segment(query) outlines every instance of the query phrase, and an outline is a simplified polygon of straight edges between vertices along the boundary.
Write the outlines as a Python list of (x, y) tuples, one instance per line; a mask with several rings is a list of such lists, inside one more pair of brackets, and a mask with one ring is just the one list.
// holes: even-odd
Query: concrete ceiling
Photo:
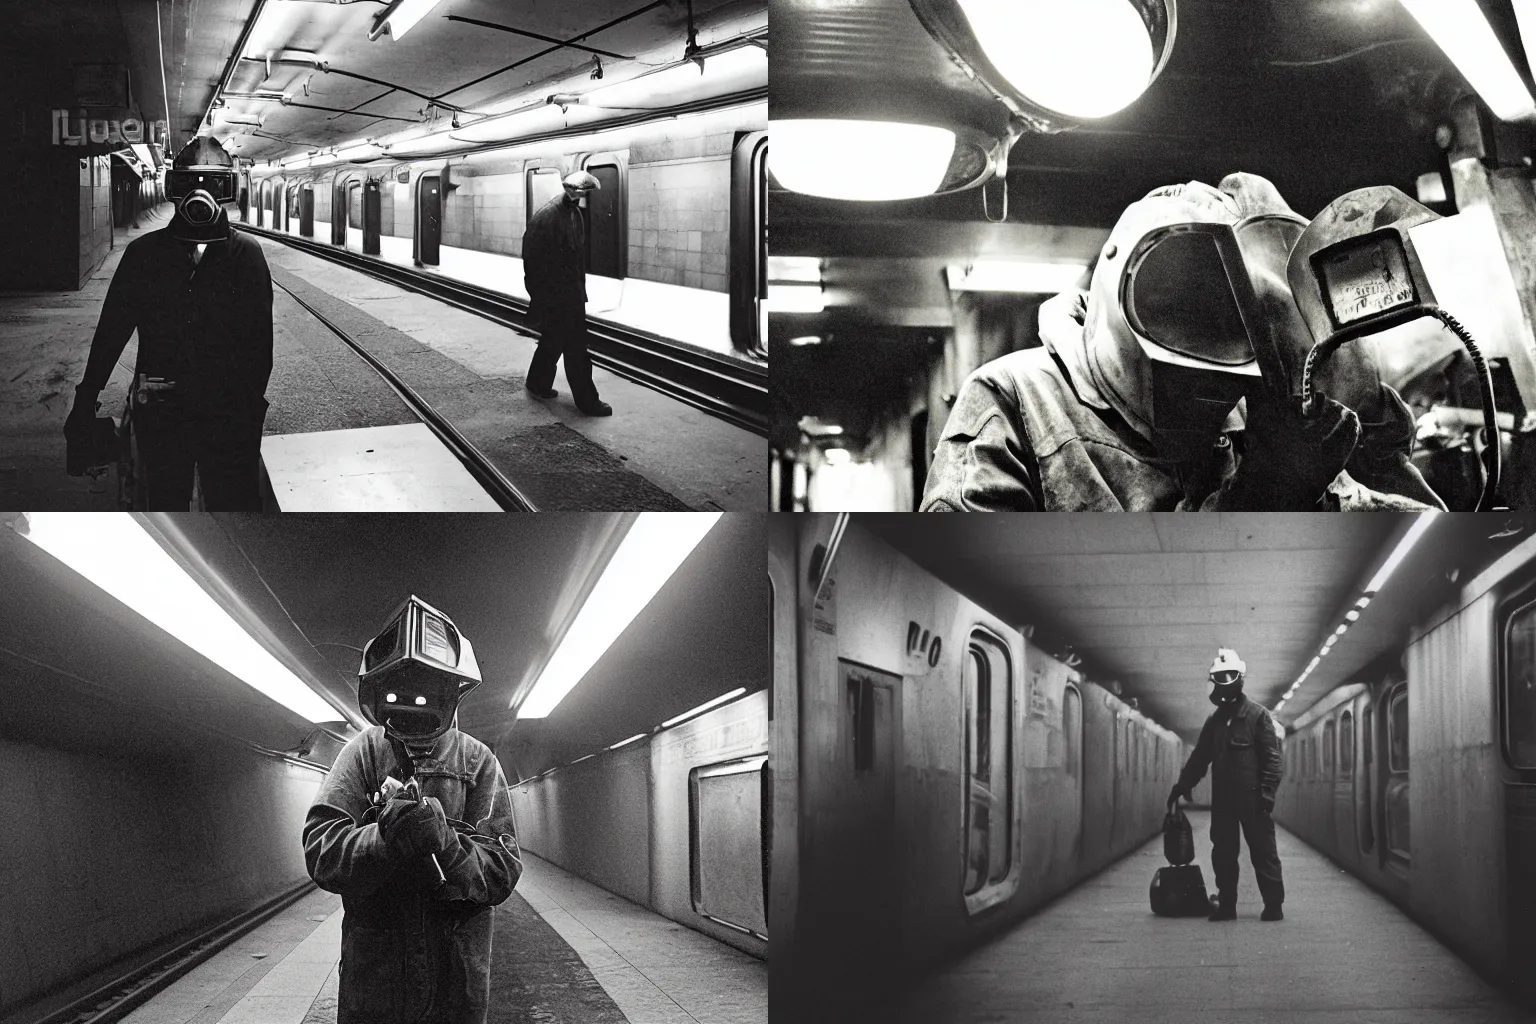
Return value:
[[(1090, 679), (1121, 681), (1124, 695), (1157, 721), (1193, 741), (1208, 713), (1206, 674), (1218, 645), (1236, 648), (1248, 665), (1246, 693), (1271, 708), (1303, 668), (1412, 518), (1404, 515), (1198, 514), (1169, 513), (941, 517), (859, 516), (861, 522), (941, 578), (1010, 622), (1035, 625), (1042, 635), (1069, 644), (1083, 659)], [(1288, 719), (1364, 665), (1407, 630), (1408, 587), (1389, 587), (1287, 705)], [(1406, 563), (1397, 583), (1414, 577)], [(1385, 598), (1403, 594), (1397, 605)]]

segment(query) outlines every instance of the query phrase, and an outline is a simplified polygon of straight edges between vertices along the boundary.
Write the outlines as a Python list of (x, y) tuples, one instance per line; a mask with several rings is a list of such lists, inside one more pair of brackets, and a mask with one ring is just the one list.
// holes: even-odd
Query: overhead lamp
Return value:
[(810, 195), (842, 200), (883, 201), (914, 198), (936, 193), (944, 182), (956, 149), (956, 133), (948, 128), (903, 122), (832, 119), (788, 119), (770, 121), (769, 170), (782, 187)]
[(640, 613), (715, 524), (722, 513), (695, 513), (687, 515), (641, 513), (629, 530), (519, 708), (519, 719), (546, 718)]
[(1033, 294), (1056, 294), (1080, 286), (1089, 269), (1085, 263), (1056, 263), (989, 260), (963, 265), (951, 265), (945, 269), (951, 292), (1003, 292)]
[(1433, 511), (1426, 511), (1418, 514), (1413, 524), (1399, 541), (1389, 556), (1367, 585), (1365, 589), (1368, 596), (1378, 593), (1392, 573), (1407, 555), (1433, 522), (1437, 512)]
[(673, 726), (713, 708), (726, 703), (746, 693), (746, 688), (737, 688), (725, 693), (663, 722), (661, 727), (665, 728)]
[[(1536, 104), (1476, 0), (1401, 0), (1402, 4), (1451, 61), (1496, 117), (1504, 121), (1522, 121), (1536, 119)], [(1533, 14), (1528, 5), (1516, 0), (1515, 7), (1519, 26), (1528, 48), (1533, 44), (1530, 35)]]
[(1060, 130), (1078, 119), (1098, 119), (1122, 110), (1138, 98), (1165, 67), (1172, 50), (1176, 31), (1176, 0), (909, 0), (914, 13), (937, 42), (1036, 130)]
[(612, 750), (616, 750), (646, 738), (647, 733), (640, 733), (610, 745), (607, 749)]
[(29, 540), (140, 616), (262, 694), (313, 723), (337, 720), (343, 716), (256, 640), (130, 516), (119, 513), (28, 513)]
[(334, 155), (337, 160), (350, 161), (364, 159), (376, 159), (383, 154), (383, 147), (373, 143), (365, 143), (340, 149)]
[(377, 41), (387, 30), (394, 41), (399, 41), (428, 13), (438, 4), (441, 0), (392, 0), (387, 8), (376, 17), (368, 35), (370, 41)]
[(770, 313), (819, 313), (824, 311), (826, 307), (825, 294), (820, 283), (787, 283), (783, 284), (769, 284), (765, 304)]

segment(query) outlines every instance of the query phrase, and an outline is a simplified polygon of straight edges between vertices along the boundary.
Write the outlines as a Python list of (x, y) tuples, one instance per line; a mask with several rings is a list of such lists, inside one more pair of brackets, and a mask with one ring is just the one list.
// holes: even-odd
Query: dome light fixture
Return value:
[(769, 168), (782, 187), (806, 194), (842, 200), (890, 201), (930, 195), (942, 186), (956, 149), (956, 133), (946, 128), (893, 121), (831, 119), (784, 119), (770, 122)]
[(909, 0), (914, 13), (935, 40), (1036, 131), (1055, 131), (1120, 111), (1137, 99), (1165, 67), (1172, 50), (1176, 27), (1176, 0)]

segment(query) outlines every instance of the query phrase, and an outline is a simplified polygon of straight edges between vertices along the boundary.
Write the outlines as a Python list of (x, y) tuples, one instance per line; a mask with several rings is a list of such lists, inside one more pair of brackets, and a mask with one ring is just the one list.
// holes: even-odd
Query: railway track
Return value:
[[(695, 349), (653, 334), (589, 318), (590, 351), (593, 362), (625, 378), (648, 387), (741, 428), (766, 437), (768, 418), (768, 373), (766, 367)], [(537, 336), (538, 331), (528, 325), (527, 302), (506, 294), (293, 235), (245, 224), (234, 224), (237, 229), (289, 245), (294, 248), (471, 312), (527, 335)]]

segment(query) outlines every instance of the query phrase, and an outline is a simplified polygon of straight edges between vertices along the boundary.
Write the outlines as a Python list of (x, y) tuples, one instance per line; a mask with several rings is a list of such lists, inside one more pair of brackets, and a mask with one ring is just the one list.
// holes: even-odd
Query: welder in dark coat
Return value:
[(1261, 920), (1276, 921), (1283, 919), (1284, 886), (1271, 813), (1282, 774), (1282, 759), (1279, 735), (1270, 712), (1242, 694), (1245, 665), (1232, 649), (1220, 649), (1210, 671), (1211, 700), (1218, 708), (1206, 721), (1196, 745), (1169, 796), (1170, 805), (1181, 796), (1186, 799), (1210, 767), (1212, 774), (1212, 863), (1218, 892), (1218, 904), (1210, 916), (1211, 921), (1235, 919), (1238, 877), (1239, 828), (1247, 844), (1264, 905)]
[(65, 433), (72, 444), (94, 419), (98, 397), (134, 331), (139, 333), (131, 419), (140, 456), (149, 511), (188, 510), (195, 467), (207, 510), (260, 511), (259, 461), (266, 388), (273, 362), (272, 286), (265, 255), (255, 239), (231, 232), (225, 205), (235, 199), (236, 178), (232, 162), (215, 140), (203, 136), (179, 153), (166, 181), (177, 210), (166, 228), (140, 236), (128, 245), (110, 284)]
[(485, 1024), (489, 1005), (494, 908), (509, 897), (522, 872), (507, 783), (495, 755), (483, 743), (453, 728), (459, 699), (481, 681), (471, 646), (446, 616), (412, 596), (364, 652), (358, 701), (373, 726), (351, 740), (338, 756), (311, 807), (302, 833), (308, 872), (320, 887), (343, 896), (344, 913), (337, 1024)]
[(611, 416), (611, 407), (600, 400), (592, 378), (592, 364), (587, 350), (586, 293), (587, 235), (581, 205), (588, 193), (601, 187), (595, 176), (580, 170), (563, 178), (563, 192), (535, 212), (523, 237), (523, 261), (530, 319), (541, 335), (525, 381), (526, 389), (541, 398), (553, 398), (558, 392), (552, 387), (557, 363), (564, 356), (566, 378), (571, 388), (573, 400), (580, 411), (593, 416)]

